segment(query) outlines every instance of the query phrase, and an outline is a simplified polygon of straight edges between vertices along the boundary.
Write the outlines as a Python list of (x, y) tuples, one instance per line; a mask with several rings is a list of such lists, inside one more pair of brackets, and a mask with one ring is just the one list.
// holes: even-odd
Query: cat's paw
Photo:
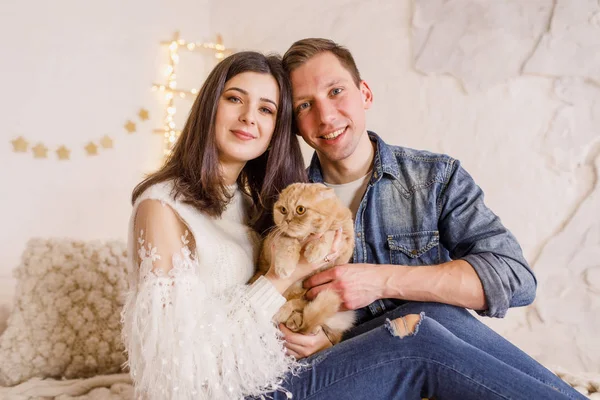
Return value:
[(328, 253), (330, 247), (326, 241), (320, 239), (316, 239), (309, 242), (305, 245), (304, 252), (304, 256), (309, 263), (314, 263), (318, 262), (323, 261), (325, 257)]
[(295, 332), (299, 331), (303, 323), (303, 315), (301, 312), (297, 311), (293, 311), (290, 316), (286, 322), (286, 327), (291, 330)]

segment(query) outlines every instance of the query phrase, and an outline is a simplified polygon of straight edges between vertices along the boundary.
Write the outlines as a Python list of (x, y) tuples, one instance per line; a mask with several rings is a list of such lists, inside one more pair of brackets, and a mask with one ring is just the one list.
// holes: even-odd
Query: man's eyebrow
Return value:
[(310, 97), (309, 96), (303, 95), (304, 96), (293, 97), (293, 103), (295, 103), (306, 99)]
[[(336, 78), (329, 81), (325, 81), (327, 82), (319, 87), (321, 88), (330, 88), (341, 83), (344, 83), (348, 80)], [(307, 99), (311, 96), (306, 95), (302, 95), (302, 96), (293, 97), (293, 103), (303, 100)]]
[(334, 79), (328, 82), (324, 85), (322, 86), (328, 88), (336, 85), (342, 82), (344, 80), (340, 79)]
[[(248, 92), (246, 90), (236, 87), (231, 87), (227, 89), (226, 88), (225, 92), (232, 90), (237, 91), (245, 95), (248, 95)], [(260, 100), (264, 102), (268, 102), (272, 104), (277, 108), (278, 107), (276, 102), (272, 100), (267, 98), (261, 97)]]

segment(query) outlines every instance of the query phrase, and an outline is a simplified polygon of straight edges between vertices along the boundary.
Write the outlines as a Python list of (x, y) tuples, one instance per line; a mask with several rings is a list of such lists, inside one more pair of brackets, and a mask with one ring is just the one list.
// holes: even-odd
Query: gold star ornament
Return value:
[(70, 156), (70, 150), (63, 145), (64, 146), (61, 146), (56, 150), (59, 160), (68, 160)]
[(124, 126), (128, 133), (132, 133), (136, 131), (136, 124), (131, 121), (127, 121), (127, 122)]
[(41, 143), (39, 143), (34, 147), (32, 149), (35, 158), (47, 158), (47, 156), (48, 148)]
[(105, 149), (113, 148), (113, 141), (110, 137), (106, 135), (100, 141), (100, 145)]
[(139, 112), (138, 115), (141, 120), (144, 121), (149, 119), (149, 114), (147, 110), (142, 108)]
[(16, 152), (27, 152), (28, 146), (28, 142), (22, 137), (20, 137), (16, 139), (11, 141), (11, 142), (13, 146), (13, 151)]
[(85, 147), (85, 149), (88, 155), (93, 156), (98, 154), (98, 146), (92, 142), (89, 142)]

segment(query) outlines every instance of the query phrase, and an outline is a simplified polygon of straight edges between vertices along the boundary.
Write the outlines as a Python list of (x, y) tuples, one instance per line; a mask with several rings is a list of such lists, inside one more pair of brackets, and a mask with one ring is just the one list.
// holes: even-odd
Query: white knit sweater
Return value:
[(246, 225), (249, 199), (237, 189), (231, 202), (220, 218), (212, 218), (171, 197), (172, 184), (168, 182), (151, 186), (135, 201), (129, 228), (130, 290), (122, 313), (123, 335), (131, 373), (136, 389), (136, 398), (177, 399), (236, 399), (248, 395), (255, 395), (278, 388), (284, 374), (296, 368), (297, 364), (285, 354), (279, 332), (270, 320), (285, 300), (267, 279), (262, 278), (251, 285), (244, 285), (254, 273), (259, 243), (259, 235)]

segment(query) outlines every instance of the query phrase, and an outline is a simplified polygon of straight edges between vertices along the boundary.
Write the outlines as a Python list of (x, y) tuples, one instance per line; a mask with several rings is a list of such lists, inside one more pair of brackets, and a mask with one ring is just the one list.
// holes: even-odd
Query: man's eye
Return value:
[(310, 104), (307, 102), (303, 103), (301, 103), (301, 104), (297, 106), (296, 111), (299, 112), (300, 112), (308, 108)]
[(331, 93), (332, 95), (336, 95), (340, 94), (343, 90), (340, 88), (336, 88), (332, 89)]

